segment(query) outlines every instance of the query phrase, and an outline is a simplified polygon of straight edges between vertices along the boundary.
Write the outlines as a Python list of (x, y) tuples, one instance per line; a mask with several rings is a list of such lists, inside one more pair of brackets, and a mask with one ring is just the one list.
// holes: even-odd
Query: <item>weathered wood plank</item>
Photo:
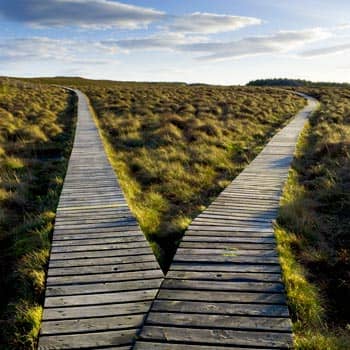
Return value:
[(245, 273), (233, 272), (230, 268), (230, 272), (223, 272), (215, 271), (217, 272), (205, 271), (192, 271), (185, 268), (185, 270), (179, 271), (173, 269), (169, 271), (167, 275), (167, 279), (179, 279), (198, 280), (215, 281), (250, 282), (283, 282), (279, 273), (274, 273), (258, 272), (260, 273), (252, 272), (243, 272)]
[(251, 273), (273, 273), (280, 274), (281, 270), (279, 264), (269, 264), (265, 263), (257, 264), (250, 264), (246, 261), (242, 262), (238, 262), (228, 261), (224, 263), (221, 263), (217, 261), (212, 262), (208, 261), (199, 262), (191, 261), (174, 261), (171, 266), (171, 271), (205, 271), (220, 272), (243, 273), (248, 274), (247, 277)]
[(214, 315), (190, 313), (186, 313), (182, 312), (178, 313), (170, 312), (152, 312), (147, 319), (148, 324), (165, 326), (167, 325), (181, 327), (196, 327), (214, 329), (240, 329), (266, 331), (291, 332), (291, 322), (289, 318), (268, 317), (221, 315)]
[(148, 311), (149, 307), (149, 301), (143, 301), (141, 302), (136, 302), (113, 304), (104, 304), (83, 306), (71, 307), (45, 308), (44, 311), (43, 319), (46, 320), (78, 319), (81, 319), (95, 317), (101, 317), (123, 315), (144, 314)]
[(281, 305), (285, 305), (285, 297), (283, 294), (275, 293), (267, 293), (241, 292), (241, 291), (234, 293), (230, 291), (225, 292), (219, 291), (188, 290), (166, 289), (162, 287), (159, 292), (157, 299), (174, 300), (192, 301), (223, 302), (246, 303), (277, 304)]
[(196, 343), (222, 345), (249, 346), (271, 348), (287, 348), (292, 343), (292, 337), (290, 333), (265, 332), (243, 331), (220, 329), (200, 329), (185, 327), (171, 327), (155, 326), (145, 325), (141, 334), (141, 339), (160, 340), (164, 342), (179, 342), (187, 344)]
[(252, 292), (275, 293), (283, 293), (284, 291), (283, 284), (279, 282), (262, 282), (242, 281), (238, 280), (234, 281), (224, 281), (222, 280), (213, 282), (204, 280), (176, 279), (172, 279), (168, 278), (163, 281), (162, 288), (169, 289), (196, 290), (200, 290), (209, 291), (213, 290), (226, 291), (243, 291)]
[(100, 331), (118, 330), (120, 329), (137, 328), (143, 323), (144, 315), (130, 315), (124, 316), (112, 316), (106, 317), (92, 318), (65, 320), (47, 321), (43, 322), (42, 326), (41, 331), (42, 336), (55, 334), (59, 334), (61, 335), (65, 334), (80, 333)]
[(72, 285), (54, 286), (48, 286), (46, 292), (46, 296), (78, 295), (99, 293), (103, 293), (125, 291), (131, 291), (147, 289), (159, 289), (162, 279), (152, 279), (138, 280), (126, 281), (112, 282), (89, 284)]
[(151, 269), (153, 270), (146, 270), (121, 272), (94, 274), (86, 275), (64, 276), (53, 276), (48, 277), (47, 282), (47, 286), (59, 285), (68, 284), (75, 285), (73, 284), (96, 283), (104, 283), (122, 281), (136, 280), (143, 279), (147, 279), (162, 278), (163, 276), (162, 271)]
[(252, 316), (275, 317), (289, 317), (289, 312), (286, 305), (260, 304), (216, 302), (202, 301), (191, 301), (169, 300), (162, 300), (158, 299), (154, 301), (152, 308), (152, 312), (156, 311), (159, 312), (176, 312), (204, 314), (227, 315), (241, 315)]
[(158, 265), (154, 260), (150, 262), (142, 262), (138, 263), (122, 264), (102, 265), (81, 267), (82, 266), (76, 267), (60, 267), (54, 268), (50, 267), (48, 274), (49, 277), (58, 276), (72, 276), (105, 273), (137, 271), (150, 270), (157, 269)]
[(70, 349), (74, 350), (87, 348), (88, 349), (95, 348), (103, 346), (111, 346), (132, 344), (133, 339), (137, 331), (136, 329), (127, 329), (129, 330), (113, 331), (98, 332), (79, 334), (59, 335), (45, 336), (41, 336), (39, 340), (38, 350), (51, 350)]

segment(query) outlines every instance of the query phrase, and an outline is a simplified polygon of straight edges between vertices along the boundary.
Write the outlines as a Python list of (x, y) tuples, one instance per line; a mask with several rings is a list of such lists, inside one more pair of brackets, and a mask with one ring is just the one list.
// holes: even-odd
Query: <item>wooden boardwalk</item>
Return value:
[(79, 100), (77, 129), (72, 153), (57, 211), (55, 227), (49, 265), (43, 321), (39, 341), (39, 349), (80, 349), (103, 348), (124, 350), (130, 349), (137, 333), (140, 328), (163, 279), (163, 275), (150, 247), (128, 207), (106, 155), (96, 127), (89, 111), (87, 97), (76, 90)]
[(251, 349), (284, 349), (292, 346), (291, 323), (285, 297), (273, 228), (273, 221), (277, 215), (281, 193), (292, 160), (297, 138), (309, 114), (317, 107), (317, 101), (308, 97), (308, 105), (283, 129), (275, 136), (253, 162), (230, 184), (208, 208), (194, 220), (185, 234), (168, 273), (153, 304), (144, 326), (134, 348), (136, 350), (168, 350)]

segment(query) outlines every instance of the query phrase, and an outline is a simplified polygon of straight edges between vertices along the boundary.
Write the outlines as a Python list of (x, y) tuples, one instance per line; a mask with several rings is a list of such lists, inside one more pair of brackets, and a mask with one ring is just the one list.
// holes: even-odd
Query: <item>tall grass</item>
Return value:
[(342, 88), (309, 88), (302, 90), (319, 98), (321, 102), (321, 109), (311, 117), (309, 125), (305, 129), (298, 146), (296, 157), (285, 189), (276, 231), (289, 304), (292, 315), (295, 334), (295, 349), (311, 349), (330, 350), (350, 348), (350, 309), (349, 305), (350, 291), (350, 233), (349, 229), (350, 209), (350, 89)]
[(38, 332), (40, 327), (46, 268), (49, 253), (51, 233), (57, 204), (71, 147), (74, 122), (74, 97), (59, 88), (39, 86), (6, 79), (0, 79), (0, 253), (0, 349), (34, 349)]

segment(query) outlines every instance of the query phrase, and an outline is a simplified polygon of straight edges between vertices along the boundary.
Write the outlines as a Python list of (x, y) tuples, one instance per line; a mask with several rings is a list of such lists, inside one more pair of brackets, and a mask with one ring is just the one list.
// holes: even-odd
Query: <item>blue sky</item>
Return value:
[(272, 77), (287, 77), (308, 79), (318, 81), (350, 81), (350, 2), (343, 0), (296, 0), (292, 1), (282, 0), (141, 0), (124, 1), (102, 0), (0, 0), (0, 75), (13, 76), (50, 76), (63, 75), (102, 79), (148, 81), (178, 81), (223, 84), (243, 84), (253, 79)]

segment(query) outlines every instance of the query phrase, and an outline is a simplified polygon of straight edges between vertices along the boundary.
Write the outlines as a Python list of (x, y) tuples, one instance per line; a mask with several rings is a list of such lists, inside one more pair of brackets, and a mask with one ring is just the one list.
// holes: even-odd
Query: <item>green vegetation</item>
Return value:
[(151, 244), (162, 267), (166, 271), (173, 257), (178, 242), (189, 223), (246, 165), (258, 152), (279, 127), (283, 126), (293, 114), (305, 104), (303, 99), (287, 92), (269, 88), (224, 87), (201, 85), (187, 85), (183, 83), (119, 83), (107, 81), (96, 81), (77, 78), (36, 79), (40, 82), (77, 86), (88, 95), (96, 112), (98, 122), (102, 130), (108, 153), (130, 206)]
[(295, 349), (307, 349), (330, 350), (350, 348), (350, 237), (349, 233), (350, 209), (350, 88), (324, 88), (309, 88), (297, 89), (317, 97), (321, 102), (321, 108), (312, 117), (309, 124), (305, 129), (298, 146), (297, 154), (285, 190), (276, 231), (289, 304), (291, 310), (295, 335)]
[(55, 87), (40, 86), (3, 78), (0, 81), (0, 299), (0, 339), (1, 349), (34, 349), (40, 325), (45, 284), (45, 275), (50, 245), (50, 237), (60, 192), (72, 143), (74, 115), (74, 97), (65, 91)]

